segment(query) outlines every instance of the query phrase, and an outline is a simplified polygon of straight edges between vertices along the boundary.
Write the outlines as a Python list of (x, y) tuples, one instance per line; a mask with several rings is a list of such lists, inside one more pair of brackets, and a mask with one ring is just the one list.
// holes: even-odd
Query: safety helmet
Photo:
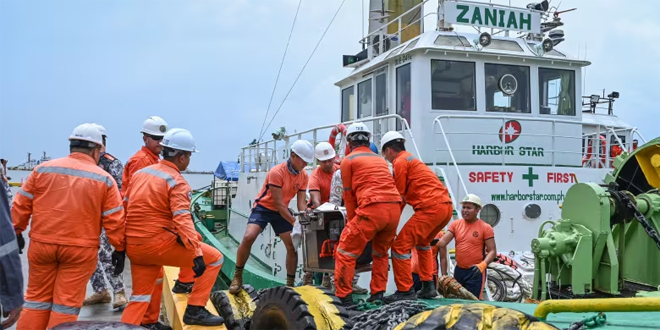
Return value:
[(103, 145), (103, 141), (101, 132), (97, 128), (94, 124), (85, 123), (75, 127), (71, 135), (68, 139), (70, 141), (75, 141), (73, 140), (90, 142), (96, 144), (100, 146)]
[(334, 147), (329, 143), (327, 142), (320, 142), (315, 148), (315, 154), (316, 158), (320, 161), (324, 161), (326, 160), (333, 159), (336, 155)]
[(160, 117), (156, 116), (151, 116), (144, 121), (142, 127), (141, 133), (145, 133), (149, 135), (156, 136), (164, 136), (167, 131), (168, 127), (166, 122)]
[(305, 140), (298, 140), (293, 143), (291, 147), (291, 151), (297, 155), (306, 162), (310, 163), (314, 161), (314, 148), (310, 142)]
[(463, 199), (461, 202), (461, 204), (467, 203), (471, 203), (477, 205), (480, 209), (482, 206), (481, 198), (474, 194), (467, 194)]
[(200, 152), (196, 148), (194, 139), (192, 135), (188, 130), (180, 128), (173, 128), (165, 133), (164, 137), (160, 144), (162, 146), (176, 150), (186, 151), (191, 152)]
[(92, 123), (92, 125), (94, 125), (101, 134), (101, 135), (106, 137), (107, 139), (107, 132), (105, 128), (101, 125), (96, 123)]
[(381, 150), (383, 150), (386, 144), (393, 141), (400, 140), (405, 143), (405, 139), (402, 134), (396, 131), (390, 131), (386, 133), (382, 136), (381, 143)]
[[(357, 122), (350, 125), (347, 130), (347, 134), (346, 136), (349, 141), (353, 140), (359, 136), (363, 136), (366, 134), (367, 141), (371, 136), (371, 133), (368, 128), (365, 124), (360, 122)], [(351, 136), (359, 133), (364, 133), (353, 137)], [(360, 140), (360, 138), (357, 139)]]

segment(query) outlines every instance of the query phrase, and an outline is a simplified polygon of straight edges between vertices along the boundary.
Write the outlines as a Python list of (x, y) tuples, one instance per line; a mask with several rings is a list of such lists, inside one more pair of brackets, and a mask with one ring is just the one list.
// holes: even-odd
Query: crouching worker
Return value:
[(236, 266), (230, 287), (229, 292), (233, 294), (239, 293), (243, 284), (243, 269), (249, 257), (251, 248), (256, 238), (269, 222), (273, 230), (282, 240), (287, 250), (286, 261), (287, 278), (286, 285), (290, 287), (294, 286), (296, 268), (297, 268), (298, 255), (291, 238), (295, 218), (289, 210), (288, 206), (293, 197), (297, 197), (297, 207), (299, 211), (306, 211), (306, 193), (308, 182), (308, 176), (304, 169), (308, 164), (314, 161), (314, 148), (310, 142), (303, 140), (297, 140), (291, 145), (290, 156), (287, 162), (276, 165), (267, 174), (260, 193), (255, 200), (244, 235), (237, 252)]
[[(453, 211), (452, 203), (447, 190), (433, 171), (405, 149), (405, 139), (401, 134), (395, 131), (389, 131), (383, 137), (381, 143), (381, 150), (386, 159), (393, 164), (393, 174), (396, 187), (406, 203), (412, 206), (414, 210), (414, 214), (405, 224), (392, 244), (392, 261), (397, 291), (392, 295), (385, 298), (385, 302), (389, 303), (400, 300), (414, 300), (419, 296), (426, 299), (437, 296), (433, 274), (432, 253), (430, 243), (447, 224), (451, 218)], [(419, 275), (422, 285), (420, 292), (416, 293), (411, 272), (411, 252), (413, 248), (417, 251), (419, 262)]]
[[(224, 322), (223, 318), (211, 314), (205, 307), (210, 295), (211, 290), (223, 263), (223, 256), (218, 250), (200, 241), (194, 228), (189, 209), (191, 202), (191, 188), (183, 177), (180, 172), (186, 169), (190, 162), (191, 154), (196, 151), (193, 136), (185, 129), (172, 129), (166, 133), (161, 143), (163, 158), (160, 162), (137, 171), (131, 179), (131, 186), (125, 196), (127, 200), (126, 221), (127, 253), (131, 263), (133, 289), (130, 301), (123, 313), (121, 321), (132, 324), (140, 324), (148, 308), (162, 266), (191, 267), (195, 274), (196, 280), (188, 300), (188, 305), (183, 316), (183, 323), (189, 325), (217, 326)], [(144, 325), (151, 329), (169, 329), (169, 327), (161, 324)]]
[(465, 288), (481, 300), (486, 278), (486, 271), (487, 265), (495, 259), (496, 253), (496, 246), (494, 238), (494, 232), (492, 227), (477, 217), (481, 207), (481, 201), (479, 197), (473, 194), (468, 194), (462, 201), (462, 218), (453, 222), (449, 225), (447, 233), (442, 237), (438, 243), (439, 247), (446, 247), (450, 241), (456, 237), (455, 250), (455, 254), (456, 266), (454, 272), (454, 278)]
[[(437, 290), (439, 275), (446, 275), (448, 268), (447, 250), (446, 247), (439, 247), (439, 240), (444, 235), (444, 231), (440, 231), (431, 242), (431, 249), (433, 257), (432, 262), (432, 268), (433, 266), (432, 275), (433, 279), (432, 280)], [(420, 278), (420, 273), (419, 258), (417, 249), (411, 249), (412, 259), (411, 257), (413, 285), (414, 290), (418, 291), (422, 289), (423, 283)], [(438, 264), (438, 256), (441, 258)]]

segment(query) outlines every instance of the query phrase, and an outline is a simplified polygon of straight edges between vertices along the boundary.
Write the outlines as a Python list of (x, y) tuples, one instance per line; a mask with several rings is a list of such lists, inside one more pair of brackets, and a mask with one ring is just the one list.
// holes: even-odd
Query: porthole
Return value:
[(540, 217), (542, 212), (541, 208), (538, 204), (530, 203), (525, 206), (524, 213), (525, 217), (529, 219), (536, 219)]
[(480, 218), (485, 222), (494, 227), (499, 223), (501, 216), (501, 215), (500, 211), (498, 207), (492, 204), (486, 204), (488, 205), (484, 205), (480, 213)]

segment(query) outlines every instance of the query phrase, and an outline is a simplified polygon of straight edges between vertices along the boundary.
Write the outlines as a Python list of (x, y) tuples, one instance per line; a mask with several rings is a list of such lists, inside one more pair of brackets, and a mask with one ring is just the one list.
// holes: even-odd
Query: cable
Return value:
[(298, 6), (293, 21), (289, 36), (288, 37), (286, 45), (277, 75), (276, 79), (270, 98), (266, 113), (259, 133), (260, 139), (264, 130), (264, 125), (266, 121), (268, 114), (269, 110), (271, 106), (278, 83), (288, 49), (297, 18), (302, 1), (303, 0), (299, 0)]
[(281, 109), (286, 100), (295, 86), (300, 77), (304, 71), (306, 67), (315, 53), (323, 39), (326, 34), (343, 6), (346, 0), (342, 0), (341, 4), (337, 10), (317, 43), (309, 57), (303, 66), (301, 70), (293, 83), (291, 87), (285, 96), (277, 110), (266, 127), (261, 134), (259, 140), (261, 139), (270, 126), (272, 122)]

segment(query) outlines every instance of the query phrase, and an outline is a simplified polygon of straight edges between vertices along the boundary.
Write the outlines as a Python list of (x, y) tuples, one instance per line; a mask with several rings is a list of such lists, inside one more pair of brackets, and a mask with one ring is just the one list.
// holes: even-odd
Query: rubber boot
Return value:
[(373, 302), (377, 300), (383, 301), (384, 292), (377, 292), (379, 293), (371, 294), (370, 297), (365, 301), (369, 302)]
[(128, 302), (124, 291), (120, 291), (114, 294), (113, 305), (113, 309), (116, 309), (121, 308), (126, 306)]
[(183, 316), (183, 323), (187, 325), (215, 326), (221, 325), (225, 322), (223, 318), (212, 314), (202, 306), (198, 306), (188, 305)]
[(342, 298), (339, 298), (343, 306), (346, 307), (354, 306), (355, 304), (353, 301), (352, 293), (347, 296)]
[(439, 295), (438, 294), (436, 290), (434, 281), (423, 281), (421, 282), (422, 286), (421, 290), (417, 292), (417, 294), (418, 298), (423, 299), (430, 299), (435, 297)]
[(101, 292), (96, 292), (89, 297), (84, 300), (83, 305), (85, 306), (99, 304), (106, 303), (110, 303), (112, 299), (110, 293), (106, 290)]
[(176, 281), (175, 279), (175, 284), (172, 289), (172, 292), (177, 294), (186, 293), (188, 294), (192, 292), (192, 290), (194, 282), (187, 283), (185, 282), (181, 282), (177, 279)]
[(405, 292), (398, 291), (398, 290), (393, 294), (389, 296), (383, 298), (383, 302), (387, 304), (403, 300), (416, 300), (417, 298), (416, 292), (415, 291), (412, 287), (409, 291)]
[(313, 272), (305, 272), (302, 279), (302, 285), (313, 285)]
[(139, 325), (150, 330), (174, 330), (170, 326), (157, 322), (158, 323), (144, 324)]
[(233, 279), (229, 288), (229, 292), (232, 294), (237, 294), (242, 290), (243, 282), (242, 273), (243, 275), (243, 268), (240, 268), (236, 267)]

